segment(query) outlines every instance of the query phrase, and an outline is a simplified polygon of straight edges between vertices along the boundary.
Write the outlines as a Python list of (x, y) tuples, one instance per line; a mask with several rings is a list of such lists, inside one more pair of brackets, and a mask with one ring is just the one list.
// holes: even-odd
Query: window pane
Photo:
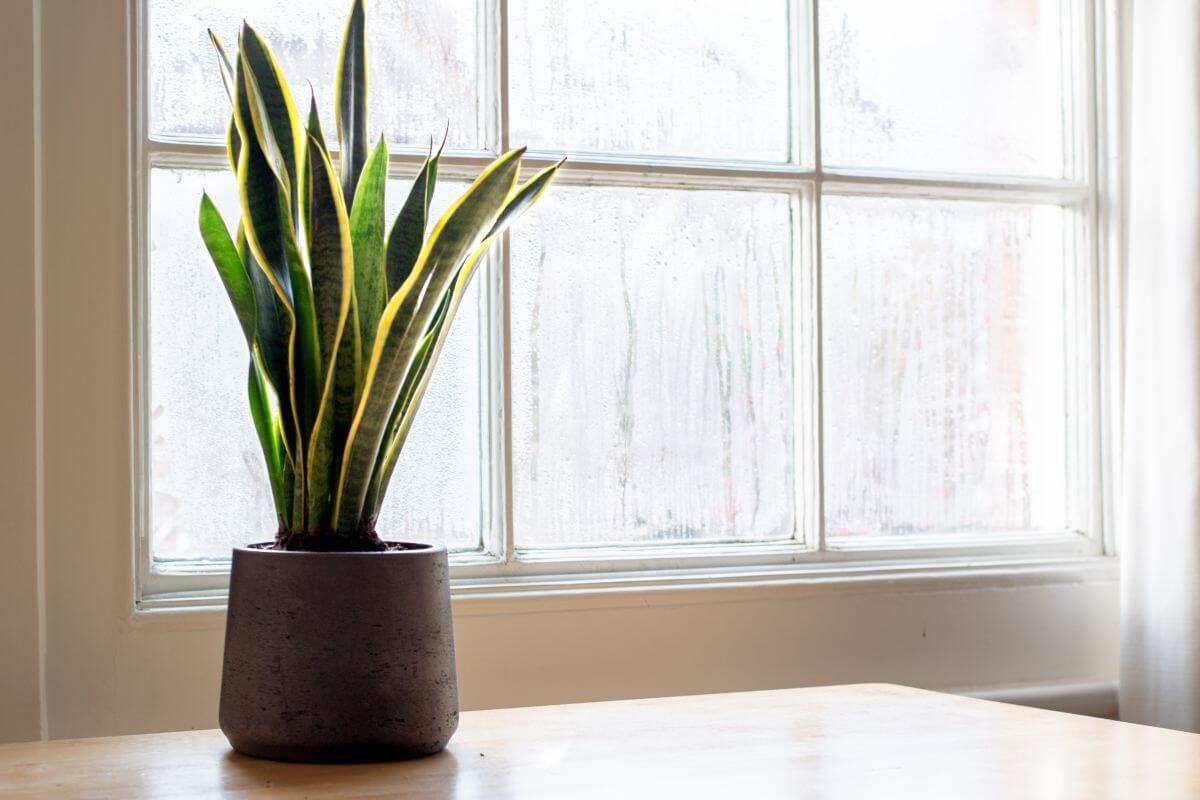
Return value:
[[(271, 538), (276, 528), (265, 470), (246, 404), (246, 346), (224, 291), (197, 232), (195, 217), (201, 190), (208, 190), (230, 226), (236, 225), (237, 205), (232, 179), (225, 173), (195, 170), (154, 169), (151, 176), (150, 322), (152, 549), (155, 558), (228, 557), (230, 545)], [(480, 380), (478, 292), (474, 288), (459, 313), (397, 467), (378, 528), (384, 538), (442, 542), (453, 548), (475, 548), (479, 543), (482, 496), (481, 455), (483, 407)], [(402, 205), (407, 182), (389, 182), (389, 217)], [(461, 185), (445, 186), (436, 201), (444, 207)]]
[(823, 397), (826, 531), (830, 537), (876, 534), (1059, 530), (1066, 528), (1064, 257), (1064, 212), (1058, 207), (965, 202), (829, 196), (823, 203)]
[(729, 3), (724, 0), (618, 0), (588, 4), (586, 13), (567, 11), (558, 0), (509, 0), (511, 37), (510, 62), (512, 142), (545, 149), (776, 161), (787, 161), (789, 144), (788, 43), (788, 2)]
[(826, 165), (994, 174), (1062, 176), (1064, 160), (1064, 95), (1062, 11), (1059, 0), (916, 0), (900, 3), (881, 3), (874, 0), (820, 0), (822, 146)]
[[(309, 80), (314, 86), (326, 136), (336, 142), (333, 114), (333, 88), (337, 56), (349, 3), (320, 0), (258, 0), (250, 5), (241, 0), (150, 0), (149, 51), (149, 105), (151, 134), (223, 136), (230, 111), (206, 28), (214, 30), (229, 51), (236, 47), (238, 27), (244, 18), (270, 43), (286, 73), (297, 103), (307, 113)], [(383, 132), (391, 142), (426, 145), (432, 135), (440, 139), (448, 121), (450, 147), (483, 148), (481, 82), (477, 49), (477, 4), (472, 0), (366, 0), (370, 105), (369, 131), (372, 141)]]
[(783, 194), (559, 186), (523, 220), (514, 233), (512, 276), (512, 373), (514, 530), (518, 547), (691, 540), (784, 538), (792, 536), (794, 515), (790, 198)]

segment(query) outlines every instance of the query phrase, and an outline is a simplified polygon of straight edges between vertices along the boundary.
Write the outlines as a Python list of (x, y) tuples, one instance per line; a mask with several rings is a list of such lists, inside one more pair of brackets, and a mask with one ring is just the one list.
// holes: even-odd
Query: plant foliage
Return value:
[(226, 136), (227, 152), (239, 189), (240, 220), (232, 234), (207, 194), (200, 201), (199, 228), (243, 331), (249, 351), (247, 382), (251, 416), (264, 456), (279, 523), (277, 546), (299, 549), (353, 549), (382, 546), (374, 528), (391, 476), (450, 326), (467, 286), (487, 248), (548, 188), (559, 163), (518, 184), (522, 148), (498, 157), (430, 228), (429, 214), (442, 148), (430, 153), (418, 172), (398, 216), (387, 228), (384, 213), (389, 154), (382, 136), (372, 149), (367, 140), (367, 70), (363, 0), (355, 0), (346, 23), (337, 68), (335, 95), (338, 148), (335, 161), (322, 134), (314, 97), (305, 120), (301, 119), (279, 65), (265, 41), (245, 23), (234, 54), (212, 36), (232, 112)]

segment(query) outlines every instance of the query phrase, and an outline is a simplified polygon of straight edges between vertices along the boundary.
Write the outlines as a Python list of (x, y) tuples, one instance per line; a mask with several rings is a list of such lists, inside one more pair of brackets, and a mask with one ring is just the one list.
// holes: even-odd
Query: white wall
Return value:
[(9, 0), (0, 7), (0, 142), (0, 171), (5, 189), (0, 194), (0, 277), (0, 339), (6, 343), (0, 350), (0, 509), (0, 640), (0, 741), (35, 738), (40, 735), (37, 523), (35, 483), (37, 448), (35, 420), (36, 403), (35, 336), (34, 166), (33, 147), (35, 132), (33, 6), (32, 0)]
[[(1070, 706), (1072, 688), (1055, 689), (1056, 683), (1111, 684), (1117, 671), (1116, 587), (1112, 571), (1101, 569), (1076, 579), (1057, 575), (1017, 583), (976, 578), (913, 586), (843, 588), (805, 585), (553, 598), (455, 601), (455, 621), (461, 701), (465, 709), (886, 680), (934, 689), (973, 690), (1002, 687), (997, 697), (1097, 713), (1111, 712), (1112, 687), (1085, 706)], [(78, 668), (58, 670), (52, 684), (63, 700), (51, 699), (51, 734), (57, 737), (215, 726), (223, 623), (219, 613), (201, 612), (180, 616), (167, 613), (136, 622), (107, 621), (114, 633), (97, 654), (75, 654), (101, 669), (84, 676)], [(1016, 685), (1041, 690), (1023, 698)]]
[[(131, 457), (130, 159), (127, 99), (127, 8), (124, 0), (7, 0), (0, 4), (0, 64), (4, 64), (2, 154), (6, 181), (17, 176), (4, 201), (4, 289), (0, 294), (0, 361), (6, 384), (0, 395), (0, 436), (7, 456), (0, 465), (0, 522), (5, 548), (0, 577), (0, 739), (35, 738), (44, 712), (52, 738), (214, 726), (223, 622), (218, 611), (133, 613)], [(1113, 682), (1117, 668), (1117, 596), (1114, 564), (1099, 557), (1013, 571), (963, 568), (936, 575), (867, 581), (793, 578), (742, 585), (504, 597), (462, 596), (454, 602), (463, 707), (467, 708), (862, 681), (891, 681), (947, 689)], [(39, 451), (34, 420), (36, 247), (33, 235), (35, 8), (41, 11), (42, 90), (43, 306), (44, 435)], [(38, 530), (43, 532), (45, 602), (38, 606)], [(39, 668), (39, 612), (44, 618), (45, 664)], [(45, 481), (37, 480), (38, 452), (45, 461)]]

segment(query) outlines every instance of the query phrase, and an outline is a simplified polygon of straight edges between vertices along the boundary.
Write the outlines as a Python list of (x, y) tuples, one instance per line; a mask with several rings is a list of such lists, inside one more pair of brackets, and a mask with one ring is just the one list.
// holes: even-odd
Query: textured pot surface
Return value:
[(353, 553), (295, 552), (236, 547), (233, 556), (219, 715), (221, 729), (236, 750), (249, 755), (289, 761), (367, 761), (417, 757), (442, 751), (458, 725), (458, 705), (447, 555), (444, 547), (402, 544), (407, 549)]

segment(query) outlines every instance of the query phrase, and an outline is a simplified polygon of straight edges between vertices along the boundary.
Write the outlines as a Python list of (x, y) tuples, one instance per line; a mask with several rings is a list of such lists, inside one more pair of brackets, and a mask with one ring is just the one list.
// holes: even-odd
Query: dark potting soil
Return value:
[(326, 552), (378, 552), (396, 549), (405, 549), (403, 545), (394, 545), (384, 541), (373, 531), (358, 531), (351, 535), (340, 535), (328, 532), (284, 531), (279, 532), (271, 549), (290, 551)]

